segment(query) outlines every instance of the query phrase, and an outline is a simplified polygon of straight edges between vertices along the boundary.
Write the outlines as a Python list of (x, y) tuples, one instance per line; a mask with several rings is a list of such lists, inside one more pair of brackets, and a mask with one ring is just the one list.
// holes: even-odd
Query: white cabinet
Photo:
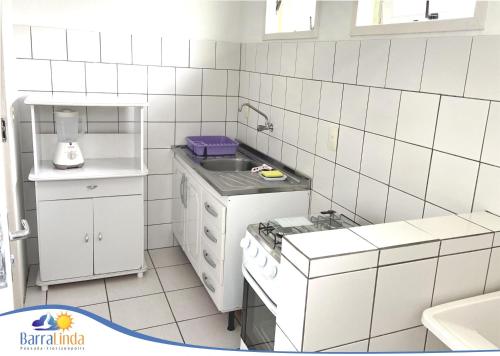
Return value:
[(196, 270), (198, 266), (200, 254), (200, 240), (199, 231), (201, 222), (200, 219), (201, 193), (200, 187), (190, 178), (188, 177), (185, 182), (185, 194), (186, 208), (184, 244), (183, 243), (184, 250), (191, 263)]
[(184, 245), (184, 232), (186, 212), (186, 204), (184, 201), (184, 191), (186, 176), (185, 170), (183, 170), (181, 166), (175, 164), (174, 169), (173, 186), (173, 194), (172, 225), (173, 233), (177, 241), (181, 246)]

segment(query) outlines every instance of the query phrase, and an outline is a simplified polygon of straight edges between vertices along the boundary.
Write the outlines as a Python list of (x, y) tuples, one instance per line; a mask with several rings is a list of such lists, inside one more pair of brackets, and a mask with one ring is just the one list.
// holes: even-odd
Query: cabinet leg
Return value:
[(232, 311), (228, 313), (228, 325), (227, 330), (232, 331), (236, 330), (235, 329), (235, 313), (236, 312)]
[(138, 273), (137, 274), (138, 279), (139, 278), (143, 278), (144, 274), (144, 272), (140, 272)]
[(43, 292), (47, 292), (48, 290), (48, 285), (44, 285), (42, 286), (41, 287), (41, 291)]

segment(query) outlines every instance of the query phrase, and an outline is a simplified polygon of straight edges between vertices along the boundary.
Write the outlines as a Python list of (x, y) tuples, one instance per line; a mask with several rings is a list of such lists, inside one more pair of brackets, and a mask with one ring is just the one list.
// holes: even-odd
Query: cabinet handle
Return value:
[(88, 243), (89, 241), (89, 235), (87, 232), (85, 235), (85, 242)]
[(217, 239), (207, 227), (204, 227), (204, 232), (207, 238), (214, 243), (217, 243)]
[(203, 254), (204, 258), (209, 265), (213, 268), (215, 269), (216, 268), (216, 264), (209, 255), (207, 251), (205, 250), (203, 250)]
[(103, 237), (102, 233), (99, 232), (98, 236), (98, 240), (100, 241), (104, 238)]
[(213, 216), (216, 217), (218, 216), (218, 214), (215, 210), (215, 209), (212, 208), (211, 205), (206, 202), (205, 202), (204, 206), (207, 212)]
[(202, 275), (203, 281), (205, 285), (211, 292), (215, 293), (215, 287), (208, 282), (208, 276), (204, 273), (202, 273)]
[(98, 186), (99, 185), (92, 184), (94, 185), (89, 185), (88, 184), (87, 189), (92, 190), (96, 189)]

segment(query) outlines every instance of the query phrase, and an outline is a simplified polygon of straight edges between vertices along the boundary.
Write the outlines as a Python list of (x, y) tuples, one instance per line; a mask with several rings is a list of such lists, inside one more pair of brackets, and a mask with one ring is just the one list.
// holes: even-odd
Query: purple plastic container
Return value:
[(225, 136), (187, 136), (186, 139), (188, 148), (194, 153), (198, 156), (206, 156), (229, 155), (233, 155), (236, 153), (239, 143)]

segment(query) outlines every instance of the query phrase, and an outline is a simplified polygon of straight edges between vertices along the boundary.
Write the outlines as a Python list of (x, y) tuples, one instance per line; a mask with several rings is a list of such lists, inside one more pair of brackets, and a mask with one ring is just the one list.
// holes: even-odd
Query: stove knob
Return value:
[(240, 242), (240, 247), (243, 249), (248, 249), (250, 247), (251, 243), (251, 242), (250, 238), (246, 237), (244, 237)]
[(257, 258), (257, 262), (256, 262), (258, 266), (263, 267), (265, 267), (267, 263), (267, 258), (266, 256), (262, 254), (263, 255), (258, 256)]
[(276, 278), (278, 270), (276, 266), (272, 265), (268, 265), (264, 270), (264, 277), (267, 279), (271, 280)]
[(251, 245), (248, 249), (248, 255), (249, 257), (254, 258), (258, 255), (259, 251), (258, 247), (255, 245)]

